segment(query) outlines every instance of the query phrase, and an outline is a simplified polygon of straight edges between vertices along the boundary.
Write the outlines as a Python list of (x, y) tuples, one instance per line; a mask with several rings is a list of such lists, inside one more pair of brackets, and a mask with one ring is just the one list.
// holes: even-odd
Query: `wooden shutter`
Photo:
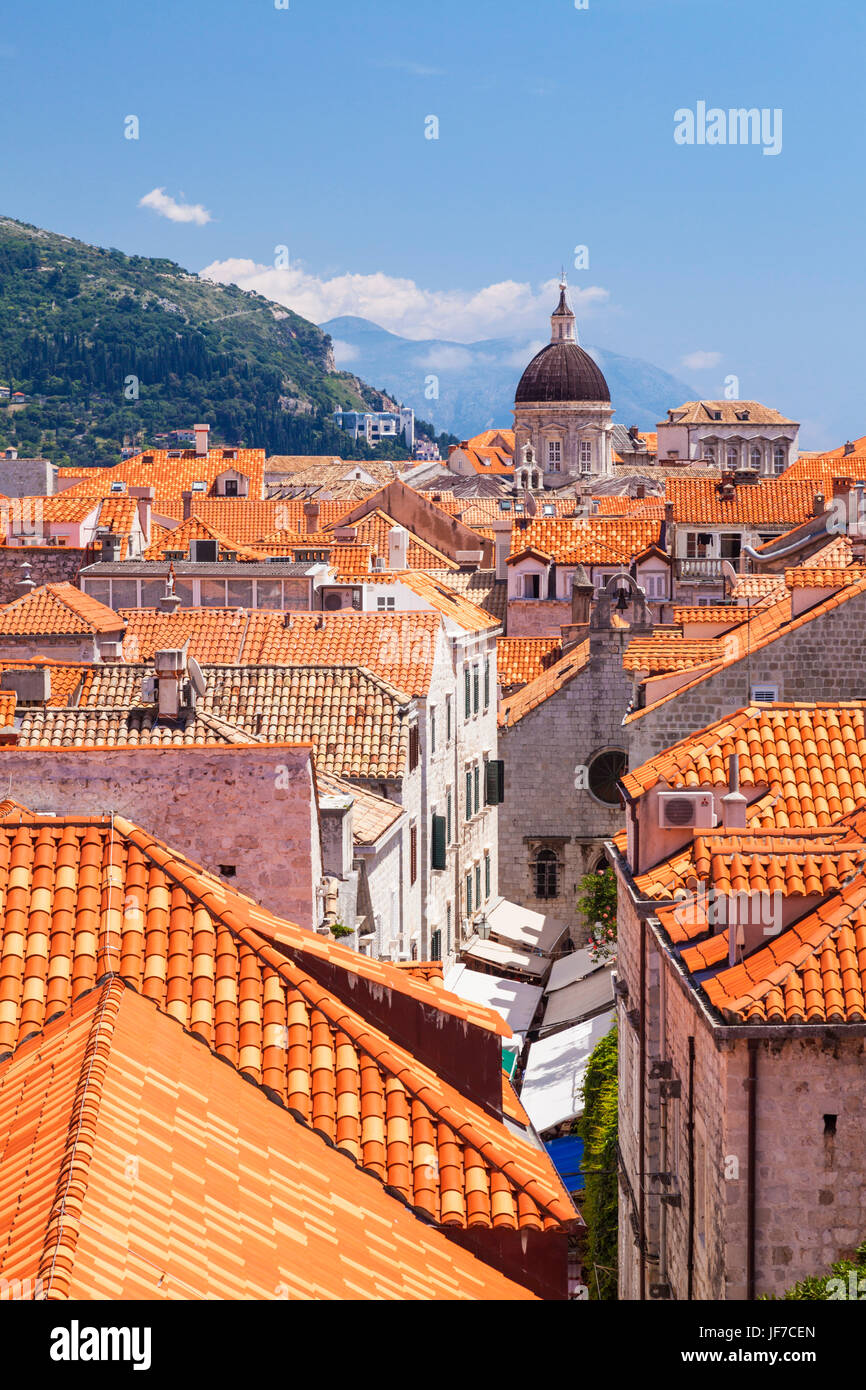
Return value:
[(480, 809), (480, 771), (477, 763), (473, 770), (474, 800), (474, 810), (476, 815)]
[(465, 816), (466, 820), (471, 819), (472, 813), (472, 775), (471, 770), (467, 770), (466, 775), (466, 797)]
[(476, 664), (473, 668), (473, 693), (474, 699), (473, 701), (474, 713), (478, 713), (479, 709), (480, 689), (480, 675), (479, 668)]
[(409, 731), (409, 767), (410, 771), (417, 767), (419, 760), (419, 732), (417, 724), (412, 726)]
[(465, 717), (468, 721), (471, 715), (471, 670), (467, 664), (464, 668), (464, 683), (465, 705)]
[(500, 760), (488, 760), (485, 766), (485, 801), (488, 806), (499, 805), (504, 799), (504, 762)]
[(490, 660), (486, 658), (484, 666), (484, 706), (485, 710), (489, 707), (490, 701)]
[(446, 869), (447, 847), (447, 826), (446, 817), (434, 814), (432, 818), (431, 849), (431, 866), (433, 870), (442, 870)]
[(410, 828), (410, 883), (414, 884), (417, 877), (417, 826), (413, 824)]
[(491, 858), (489, 852), (486, 852), (484, 859), (485, 883), (485, 897), (489, 899), (491, 891)]

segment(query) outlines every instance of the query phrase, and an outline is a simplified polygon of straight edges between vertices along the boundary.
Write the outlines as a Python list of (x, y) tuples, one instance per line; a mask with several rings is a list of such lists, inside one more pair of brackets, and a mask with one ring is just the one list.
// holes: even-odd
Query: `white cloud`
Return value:
[(680, 364), (687, 369), (698, 370), (714, 367), (721, 362), (722, 356), (721, 352), (698, 350), (683, 356)]
[[(339, 275), (325, 280), (295, 264), (279, 269), (244, 259), (230, 259), (212, 263), (200, 272), (204, 278), (258, 292), (318, 324), (342, 315), (360, 316), (408, 339), (445, 338), (470, 343), (484, 337), (537, 333), (557, 302), (558, 280), (546, 281), (536, 293), (530, 284), (506, 280), (474, 290), (427, 290), (411, 279), (391, 276), (384, 273)], [(579, 318), (608, 300), (608, 291), (598, 286), (570, 292), (571, 302)]]
[(165, 193), (164, 188), (155, 188), (140, 199), (139, 206), (149, 208), (161, 216), (175, 222), (204, 225), (212, 220), (211, 214), (200, 204), (190, 204), (179, 202)]
[(546, 345), (548, 340), (533, 339), (524, 346), (517, 348), (506, 354), (502, 360), (504, 365), (517, 367), (522, 370), (533, 357)]
[(474, 359), (472, 353), (465, 348), (456, 346), (442, 345), (431, 349), (416, 361), (418, 366), (441, 370), (460, 369), (471, 366)]
[(351, 344), (334, 338), (332, 342), (334, 357), (337, 364), (341, 368), (357, 360), (360, 355), (359, 350)]

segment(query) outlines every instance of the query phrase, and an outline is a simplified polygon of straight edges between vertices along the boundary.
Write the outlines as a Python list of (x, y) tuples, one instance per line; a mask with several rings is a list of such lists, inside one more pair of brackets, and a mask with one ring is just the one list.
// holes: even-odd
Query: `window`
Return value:
[(786, 468), (786, 449), (784, 444), (777, 444), (774, 448), (773, 454), (774, 472), (781, 473)]
[(484, 709), (487, 710), (490, 704), (490, 662), (488, 657), (484, 664)]
[(418, 766), (420, 749), (419, 742), (419, 735), (418, 724), (410, 726), (409, 735), (409, 771), (413, 770)]
[(489, 899), (491, 892), (491, 857), (489, 851), (485, 851), (484, 858), (484, 871), (485, 899)]
[(199, 601), (201, 608), (209, 607), (222, 608), (226, 606), (226, 580), (201, 580), (199, 584)]
[(386, 611), (395, 611), (395, 600), (394, 596), (379, 596), (377, 599), (377, 611), (383, 612)]
[(753, 445), (750, 450), (750, 462), (753, 470), (760, 471), (762, 463), (762, 451), (759, 446)]
[(703, 447), (703, 456), (706, 461), (715, 467), (716, 461), (716, 449), (714, 445), (709, 445)]
[(414, 823), (410, 828), (409, 856), (410, 860), (410, 884), (415, 884), (417, 877), (417, 827)]
[(465, 712), (465, 720), (471, 718), (471, 670), (467, 663), (464, 667), (464, 692), (465, 700), (464, 704)]
[(452, 698), (450, 694), (446, 696), (446, 743), (450, 743), (452, 735)]
[(467, 821), (471, 819), (472, 813), (472, 773), (471, 769), (467, 769), (465, 774), (466, 784), (465, 817)]
[(437, 929), (431, 932), (430, 945), (430, 956), (431, 960), (442, 960), (442, 954), (441, 930)]
[(450, 954), (452, 943), (452, 910), (450, 902), (446, 906), (446, 954)]
[(453, 800), (450, 788), (446, 795), (446, 844), (451, 845), (453, 838)]
[(738, 465), (739, 455), (738, 447), (734, 445), (727, 445), (726, 454), (727, 467), (730, 469), (736, 469)]
[(474, 806), (474, 813), (477, 814), (480, 809), (480, 770), (477, 763), (473, 769)]
[(474, 892), (476, 905), (480, 907), (482, 899), (481, 894), (481, 864), (477, 863), (474, 869)]
[(480, 705), (480, 672), (477, 663), (473, 668), (473, 713), (478, 714)]
[(227, 497), (238, 497), (238, 481), (235, 479), (225, 479), (224, 494)]
[(472, 912), (472, 874), (470, 872), (465, 875), (465, 910), (468, 917)]
[(700, 533), (688, 532), (686, 538), (686, 558), (692, 559), (699, 558), (705, 558), (710, 545), (712, 541), (712, 536), (707, 533)]
[(485, 803), (489, 806), (501, 804), (504, 800), (504, 760), (487, 760), (484, 765), (485, 779)]
[(587, 472), (591, 470), (592, 458), (592, 445), (591, 441), (585, 440), (581, 440), (579, 444), (579, 459), (580, 467), (582, 472)]
[(589, 763), (587, 779), (589, 790), (596, 799), (606, 805), (614, 807), (619, 805), (619, 796), (617, 784), (627, 769), (627, 755), (622, 749), (606, 749), (595, 755)]
[(222, 877), (230, 879), (236, 876), (236, 865), (219, 865), (219, 872)]
[(540, 574), (526, 574), (523, 578), (523, 598), (536, 599), (540, 597)]
[(535, 896), (540, 899), (551, 899), (558, 897), (559, 885), (559, 866), (556, 853), (551, 849), (542, 849), (537, 852), (533, 867)]
[(214, 540), (193, 540), (191, 543), (191, 559), (200, 562), (216, 562), (218, 554), (218, 543)]
[(436, 709), (431, 707), (430, 714), (430, 751), (431, 755), (435, 754), (436, 748)]
[(666, 575), (657, 573), (651, 573), (643, 576), (640, 582), (648, 598), (660, 599), (665, 597), (666, 591)]
[(445, 870), (447, 861), (447, 843), (446, 838), (447, 828), (446, 817), (434, 813), (432, 817), (431, 840), (431, 869), (436, 870)]
[(773, 703), (779, 699), (779, 688), (777, 684), (763, 683), (751, 686), (751, 701), (755, 703)]
[(551, 471), (560, 471), (561, 465), (561, 442), (557, 440), (552, 440), (548, 442), (548, 469)]

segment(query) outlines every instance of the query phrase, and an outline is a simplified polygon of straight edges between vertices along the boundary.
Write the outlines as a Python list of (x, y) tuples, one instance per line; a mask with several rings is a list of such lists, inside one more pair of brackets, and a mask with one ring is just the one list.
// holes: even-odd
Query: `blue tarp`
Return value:
[(546, 1142), (545, 1147), (568, 1190), (573, 1192), (583, 1188), (585, 1180), (580, 1168), (583, 1157), (584, 1144), (582, 1139), (574, 1134)]

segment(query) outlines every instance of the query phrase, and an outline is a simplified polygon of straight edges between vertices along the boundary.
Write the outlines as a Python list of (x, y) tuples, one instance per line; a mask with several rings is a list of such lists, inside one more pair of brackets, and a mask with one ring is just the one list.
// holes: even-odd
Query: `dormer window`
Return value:
[(190, 558), (195, 561), (204, 562), (215, 562), (218, 557), (218, 544), (216, 540), (193, 540), (190, 544)]

